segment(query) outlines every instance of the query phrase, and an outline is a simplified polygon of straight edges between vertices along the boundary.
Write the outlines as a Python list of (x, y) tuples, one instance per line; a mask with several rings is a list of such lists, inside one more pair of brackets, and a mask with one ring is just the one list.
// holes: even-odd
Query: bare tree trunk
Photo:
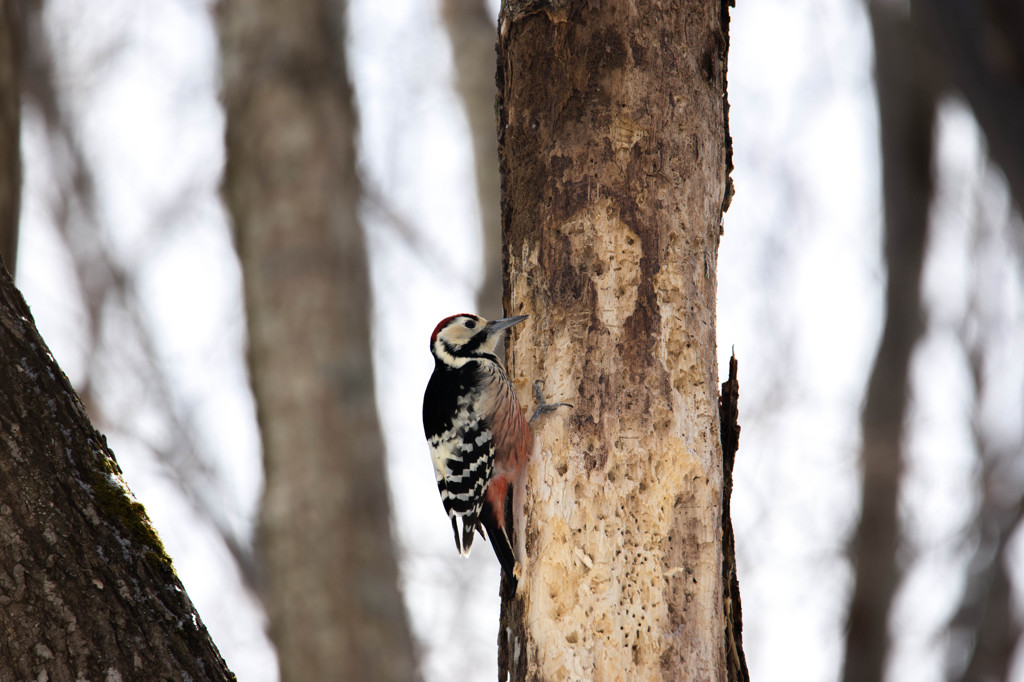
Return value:
[(496, 138), (496, 119), (494, 106), (497, 93), (495, 85), (495, 22), (486, 0), (443, 0), (443, 15), (453, 47), (457, 88), (461, 96), (468, 120), (473, 147), (483, 240), (485, 277), (478, 296), (479, 313), (490, 320), (502, 317), (502, 271), (501, 248), (500, 184)]
[(13, 275), (16, 267), (21, 185), (20, 128), (20, 112), (21, 104), (19, 71), (20, 47), (24, 26), (20, 4), (9, 0), (0, 4), (0, 253)]
[(218, 19), (223, 48), (228, 160), (224, 188), (235, 223), (237, 244), (243, 267), (250, 338), (250, 365), (263, 439), (266, 477), (260, 536), (266, 568), (266, 601), (284, 680), (410, 680), (416, 677), (411, 638), (397, 584), (397, 572), (389, 524), (389, 499), (374, 395), (369, 340), (369, 290), (365, 249), (357, 214), (359, 193), (355, 165), (355, 121), (344, 57), (343, 6), (323, 0), (222, 2)]
[(883, 678), (889, 640), (888, 615), (899, 577), (896, 553), (899, 541), (898, 496), (903, 467), (902, 433), (908, 398), (908, 375), (911, 353), (921, 333), (920, 280), (932, 186), (931, 171), (935, 92), (905, 14), (886, 3), (874, 2), (869, 5), (876, 50), (876, 83), (879, 101), (885, 222), (885, 260), (887, 265), (886, 318), (861, 417), (863, 437), (861, 461), (863, 479), (861, 517), (849, 550), (855, 573), (855, 587), (848, 618), (847, 647), (843, 672), (844, 682), (876, 682)]
[(143, 508), (130, 493), (104, 436), (94, 429), (77, 396), (37, 332), (29, 309), (0, 263), (0, 501), (0, 632), (0, 679), (4, 682), (32, 679), (52, 681), (141, 679), (198, 680), (234, 680), (181, 585)]
[(725, 98), (727, 10), (723, 2), (637, 3), (505, 2), (499, 20), (499, 151), (502, 169), (507, 311), (532, 317), (509, 341), (510, 373), (523, 394), (534, 379), (545, 379), (548, 394), (576, 405), (569, 417), (551, 417), (537, 429), (539, 447), (516, 494), (517, 549), (524, 571), (518, 596), (504, 595), (499, 641), (499, 678), (517, 680), (721, 680), (726, 678), (722, 527), (723, 467), (719, 427), (715, 321), (717, 250), (727, 189), (727, 144)]
[(987, 139), (987, 151), (1003, 171), (1018, 211), (1024, 211), (1024, 114), (1024, 8), (1018, 0), (912, 0), (910, 16), (919, 37), (928, 44), (933, 65), (964, 95)]

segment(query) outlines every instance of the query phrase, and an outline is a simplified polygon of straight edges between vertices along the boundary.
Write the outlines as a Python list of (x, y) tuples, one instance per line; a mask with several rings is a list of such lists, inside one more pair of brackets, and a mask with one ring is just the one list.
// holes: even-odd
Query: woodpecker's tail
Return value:
[(475, 533), (480, 526), (480, 522), (476, 515), (458, 516), (452, 515), (451, 520), (452, 528), (456, 546), (462, 556), (469, 557)]
[[(476, 519), (472, 516), (463, 517), (463, 522), (461, 543), (461, 553), (465, 556), (469, 556), (478, 523)], [(456, 541), (458, 545), (458, 537)]]
[(503, 573), (511, 583), (512, 589), (512, 594), (515, 594), (518, 583), (515, 570), (516, 562), (514, 553), (504, 527), (498, 525), (492, 515), (485, 510), (480, 519), (489, 540), (501, 565)]

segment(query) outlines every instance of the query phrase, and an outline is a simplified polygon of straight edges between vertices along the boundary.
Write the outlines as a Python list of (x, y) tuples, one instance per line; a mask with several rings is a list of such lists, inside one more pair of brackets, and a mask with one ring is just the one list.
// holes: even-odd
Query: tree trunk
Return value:
[(505, 2), (499, 21), (499, 127), (507, 313), (532, 316), (509, 340), (509, 371), (523, 395), (535, 379), (545, 379), (549, 396), (576, 404), (570, 415), (550, 417), (536, 429), (539, 445), (515, 494), (516, 545), (524, 570), (517, 597), (504, 595), (499, 642), (499, 677), (520, 680), (592, 679), (720, 680), (726, 677), (722, 528), (723, 466), (719, 428), (715, 322), (717, 250), (727, 192), (727, 141), (725, 91), (727, 8), (723, 2), (637, 3)]
[(885, 259), (887, 266), (886, 315), (882, 338), (871, 375), (861, 417), (863, 438), (861, 460), (863, 479), (861, 517), (849, 550), (854, 567), (854, 591), (848, 616), (847, 647), (843, 671), (844, 682), (872, 682), (883, 679), (889, 641), (888, 615), (900, 577), (896, 554), (899, 542), (898, 497), (903, 467), (902, 434), (908, 399), (908, 379), (911, 353), (921, 333), (920, 282), (931, 190), (932, 131), (935, 112), (935, 94), (904, 11), (879, 2), (869, 5), (876, 50), (876, 83), (879, 105), (885, 223)]
[(911, 0), (910, 18), (918, 38), (926, 43), (932, 67), (941, 72), (964, 96), (986, 137), (988, 154), (1003, 171), (1018, 211), (1024, 211), (1024, 114), (1024, 8), (1018, 0)]
[(0, 629), (0, 682), (34, 679), (51, 681), (160, 679), (165, 680), (234, 680), (194, 609), (142, 507), (130, 493), (103, 435), (94, 429), (80, 401), (35, 328), (31, 313), (7, 272), (0, 263), (0, 498)]
[(484, 253), (484, 279), (477, 298), (479, 314), (488, 319), (496, 319), (502, 316), (502, 275), (500, 209), (500, 181), (495, 133), (496, 127), (494, 104), (496, 95), (494, 65), (495, 41), (495, 21), (486, 0), (443, 0), (443, 15), (453, 47), (456, 83), (466, 113), (473, 150), (477, 193), (479, 200)]
[(0, 252), (12, 275), (15, 271), (17, 253), (21, 184), (20, 126), (21, 99), (19, 69), (21, 48), (20, 43), (25, 27), (21, 5), (16, 2), (2, 2), (0, 6)]
[(416, 677), (411, 638), (397, 584), (397, 570), (391, 539), (383, 447), (376, 415), (369, 338), (369, 291), (366, 254), (357, 215), (359, 194), (355, 165), (355, 122), (343, 51), (343, 6), (323, 0), (222, 2), (219, 20), (223, 49), (228, 158), (224, 189), (236, 228), (236, 238), (244, 275), (250, 346), (250, 365), (263, 440), (266, 481), (260, 536), (266, 569), (266, 601), (284, 680), (410, 680)]

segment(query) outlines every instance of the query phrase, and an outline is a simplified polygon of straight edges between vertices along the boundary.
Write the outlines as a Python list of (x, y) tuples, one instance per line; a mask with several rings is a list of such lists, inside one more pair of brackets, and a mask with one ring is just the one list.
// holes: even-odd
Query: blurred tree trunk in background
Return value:
[(872, 2), (869, 7), (876, 52), (875, 74), (879, 109), (884, 209), (885, 260), (887, 275), (884, 326), (861, 417), (863, 436), (861, 463), (863, 479), (861, 517), (850, 547), (855, 584), (849, 612), (843, 678), (847, 682), (876, 682), (883, 679), (889, 643), (888, 617), (900, 577), (897, 555), (900, 540), (898, 506), (901, 478), (904, 470), (903, 431), (909, 396), (909, 367), (912, 352), (922, 332), (921, 275), (932, 192), (932, 153), (936, 95), (932, 76), (904, 10), (883, 2)]
[[(855, 569), (855, 587), (849, 614), (844, 675), (846, 682), (883, 679), (890, 643), (889, 618), (901, 575), (897, 554), (904, 540), (899, 522), (900, 488), (904, 465), (903, 430), (908, 404), (910, 358), (922, 331), (920, 282), (932, 195), (933, 123), (941, 86), (965, 96), (988, 142), (988, 152), (1004, 173), (1018, 211), (1024, 195), (1024, 54), (1020, 28), (1024, 27), (1024, 12), (1019, 3), (996, 0), (969, 2), (938, 0), (931, 2), (911, 2), (910, 10), (884, 2), (868, 2), (874, 34), (882, 152), (887, 271), (888, 275), (885, 324), (862, 415), (863, 439), (863, 473), (862, 516), (849, 550)], [(949, 631), (967, 644), (966, 652), (950, 646), (948, 676), (952, 680), (1006, 679), (1021, 629), (1010, 611), (1011, 591), (1007, 570), (1009, 539), (1021, 521), (1020, 496), (999, 495), (998, 471), (1006, 471), (1007, 456), (982, 429), (979, 417), (985, 356), (976, 337), (997, 335), (992, 326), (979, 325), (963, 338), (975, 382), (973, 431), (979, 464), (978, 504), (970, 530), (976, 543), (961, 603)]]
[(499, 20), (499, 125), (507, 312), (532, 316), (508, 341), (510, 374), (524, 396), (535, 379), (545, 379), (548, 396), (576, 404), (572, 412), (548, 417), (536, 430), (540, 446), (515, 494), (516, 546), (524, 571), (517, 596), (504, 595), (499, 640), (499, 679), (544, 679), (727, 680), (723, 567), (723, 462), (719, 430), (716, 325), (717, 254), (727, 189), (729, 155), (726, 113), (727, 5), (716, 0), (637, 4), (621, 1), (600, 3), (505, 2)]
[(930, 50), (933, 66), (965, 97), (987, 139), (988, 152), (1005, 174), (1018, 211), (1024, 210), (1024, 79), (1024, 4), (1017, 0), (911, 0), (911, 17), (919, 38)]
[(344, 54), (344, 6), (327, 0), (230, 0), (219, 5), (218, 21), (223, 53), (224, 98), (227, 115), (227, 161), (224, 190), (233, 219), (244, 276), (249, 329), (250, 366), (263, 441), (266, 479), (259, 540), (266, 573), (265, 598), (284, 680), (411, 680), (417, 677), (411, 637), (397, 584), (383, 446), (377, 419), (371, 363), (367, 259), (358, 217), (359, 187), (355, 166), (355, 119)]
[(181, 584), (141, 504), (130, 494), (105, 437), (94, 429), (80, 401), (36, 329), (32, 315), (8, 273), (0, 263), (0, 501), (0, 632), (0, 680), (118, 680), (153, 679), (234, 680)]
[(20, 3), (8, 0), (0, 4), (0, 252), (12, 276), (16, 270), (21, 183), (20, 128), (21, 110), (20, 79), (21, 41), (24, 35), (24, 25)]
[[(961, 334), (975, 387), (971, 425), (978, 460), (977, 503), (967, 539), (974, 548), (968, 567), (962, 600), (949, 626), (955, 641), (966, 643), (966, 651), (954, 646), (949, 647), (947, 679), (957, 681), (1008, 680), (1022, 629), (1020, 617), (1015, 615), (1011, 573), (1013, 565), (1011, 539), (1018, 534), (1024, 514), (1018, 472), (1021, 443), (1002, 444), (1002, 434), (985, 432), (992, 424), (982, 418), (986, 382), (999, 383), (993, 373), (982, 370), (993, 363), (986, 347), (1005, 334), (1005, 323), (986, 319), (984, 311), (999, 303), (990, 300), (982, 283), (991, 281), (992, 273), (980, 271), (985, 264), (976, 258), (972, 263), (975, 274), (971, 320), (966, 321)], [(1024, 199), (1024, 5), (1016, 0), (977, 0), (971, 3), (958, 0), (912, 0), (910, 17), (920, 41), (928, 48), (933, 67), (947, 86), (965, 98), (986, 138), (988, 154), (1005, 176), (1017, 216), (1009, 221), (1020, 230)], [(984, 239), (982, 220), (974, 225), (976, 243)], [(1018, 266), (1022, 257), (1018, 235), (1016, 255)]]
[(486, 0), (443, 0), (443, 16), (453, 47), (456, 86), (466, 112), (473, 149), (484, 249), (484, 280), (478, 295), (478, 311), (486, 319), (495, 319), (502, 316), (502, 282), (500, 184), (496, 139), (495, 87), (495, 21)]
[[(972, 433), (980, 464), (979, 478), (980, 500), (971, 531), (978, 543), (969, 563), (961, 604), (950, 625), (957, 640), (970, 642), (971, 647), (966, 651), (952, 645), (947, 655), (947, 679), (958, 682), (1009, 681), (1016, 647), (1021, 633), (1021, 623), (1016, 614), (1010, 545), (1024, 512), (1020, 487), (1014, 485), (1014, 470), (1019, 469), (1022, 443), (999, 445), (1000, 438), (983, 430), (982, 397), (986, 391), (985, 357), (980, 345), (1000, 333), (981, 318), (978, 330), (964, 334), (965, 346), (969, 349), (974, 393), (974, 413), (972, 417)], [(974, 301), (975, 314), (983, 318), (978, 309), (986, 308), (986, 302)]]

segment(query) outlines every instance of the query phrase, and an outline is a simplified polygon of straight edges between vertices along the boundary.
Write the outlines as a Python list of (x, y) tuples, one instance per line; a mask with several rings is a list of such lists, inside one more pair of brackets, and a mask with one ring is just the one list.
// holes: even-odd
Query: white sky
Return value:
[[(737, 188), (719, 255), (719, 351), (723, 372), (732, 345), (740, 360), (742, 438), (733, 499), (745, 624), (744, 641), (753, 679), (822, 682), (838, 679), (846, 592), (852, 583), (843, 545), (857, 513), (858, 410), (879, 334), (882, 291), (876, 129), (869, 26), (861, 4), (852, 0), (760, 0), (733, 9), (729, 78)], [(82, 141), (97, 175), (102, 233), (117, 257), (127, 264), (146, 258), (138, 289), (180, 408), (193, 420), (218, 475), (216, 489), (232, 526), (251, 532), (260, 484), (259, 444), (245, 366), (240, 274), (217, 190), (223, 162), (223, 115), (217, 102), (217, 44), (206, 0), (48, 0), (48, 18), (58, 53), (59, 84), (81, 126)], [(370, 202), (365, 210), (374, 294), (374, 353), (406, 597), (428, 680), (496, 678), (497, 570), (488, 550), (460, 560), (438, 501), (419, 419), (422, 391), (432, 366), (426, 340), (438, 318), (473, 308), (473, 289), (482, 278), (476, 197), (464, 116), (451, 86), (451, 54), (433, 2), (356, 0), (352, 2), (350, 59), (362, 121), (362, 162), (368, 185), (387, 199), (392, 210), (425, 237), (456, 276), (414, 253)], [(928, 680), (939, 677), (945, 642), (938, 633), (957, 600), (964, 550), (955, 538), (973, 507), (969, 377), (952, 329), (963, 319), (971, 242), (968, 219), (978, 212), (977, 185), (991, 182), (976, 128), (962, 106), (943, 108), (941, 146), (946, 192), (924, 281), (932, 325), (915, 358), (915, 405), (905, 517), (924, 559), (913, 566), (892, 619), (900, 635), (889, 679)], [(242, 681), (269, 682), (277, 677), (258, 606), (244, 595), (225, 552), (177, 494), (145, 445), (116, 432), (110, 439), (131, 487), (148, 508), (191, 596), (229, 664)], [(54, 354), (73, 381), (83, 372), (83, 314), (46, 203), (52, 192), (43, 130), (26, 117), (24, 136), (26, 184), (18, 281)], [(998, 260), (1007, 238), (997, 231), (975, 258), (993, 259), (995, 313), (1009, 319), (996, 343), (1004, 385), (986, 417), (1012, 442), (1019, 435), (1024, 369), (1014, 351), (1023, 345), (1019, 271)], [(156, 440), (167, 430), (151, 403), (137, 400), (144, 387), (112, 380), (131, 365), (113, 352), (104, 385), (104, 408)], [(998, 223), (1000, 195), (996, 188), (990, 204)], [(449, 645), (455, 635), (468, 646), (457, 653)]]

